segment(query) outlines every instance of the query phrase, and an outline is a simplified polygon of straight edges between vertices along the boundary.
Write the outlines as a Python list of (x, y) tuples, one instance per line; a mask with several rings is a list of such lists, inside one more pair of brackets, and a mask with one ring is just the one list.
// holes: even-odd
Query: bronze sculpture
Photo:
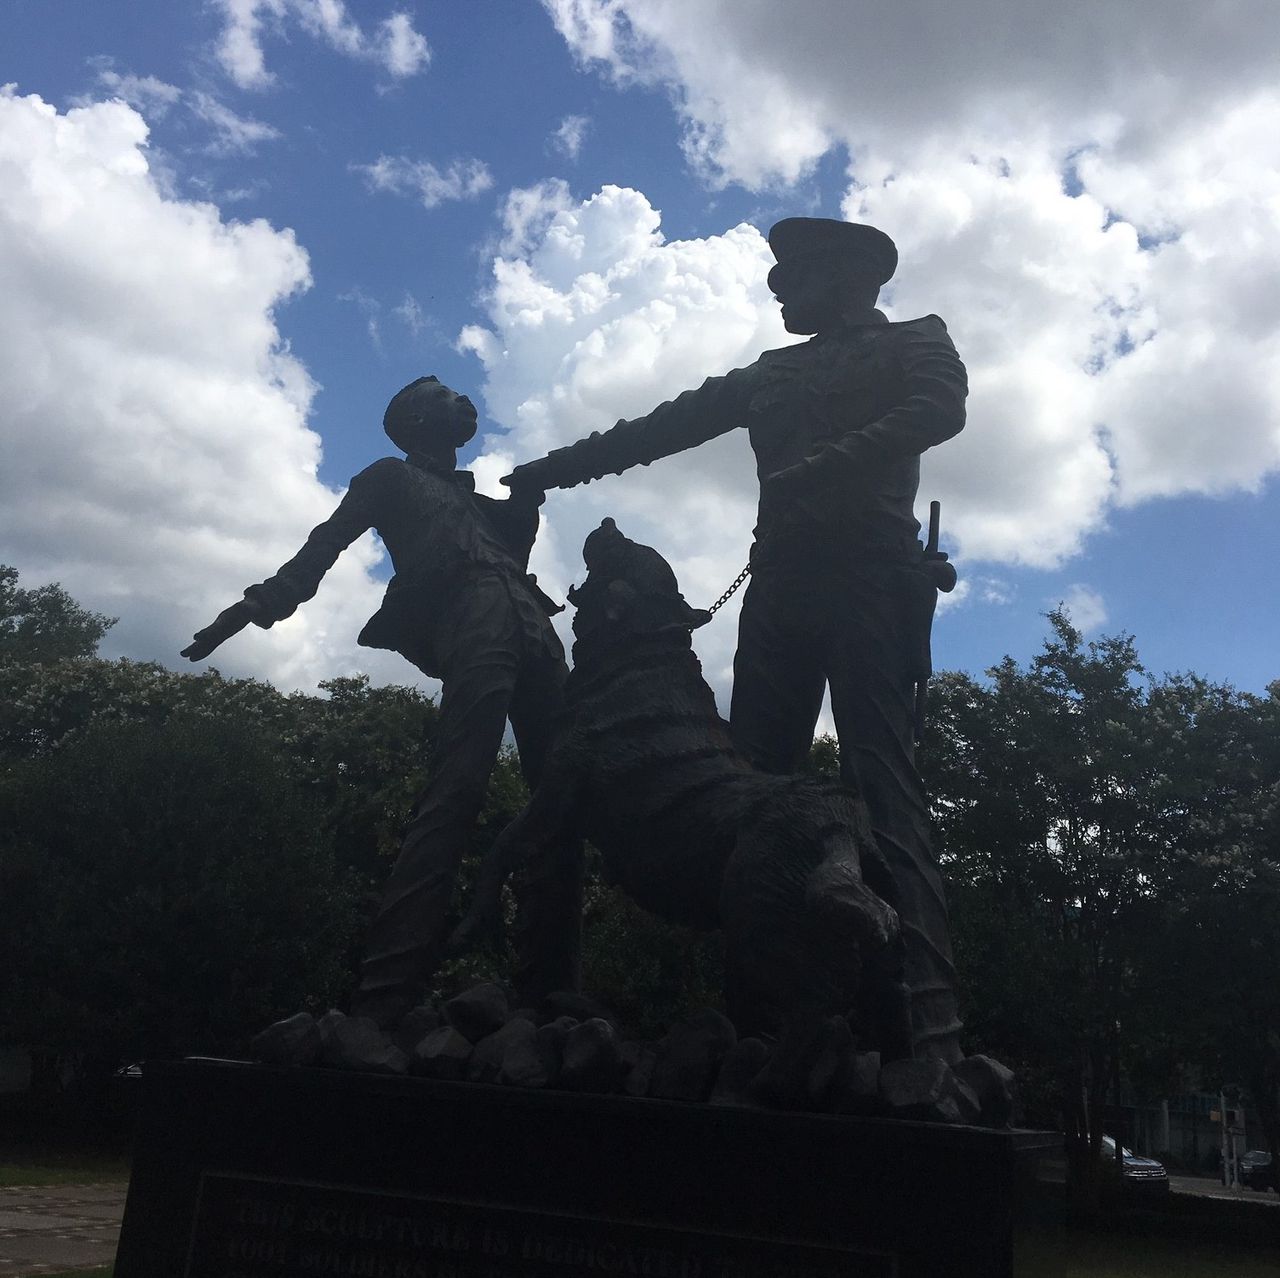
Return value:
[[(267, 628), (313, 596), (323, 575), (346, 547), (371, 526), (379, 532), (395, 569), (382, 606), (360, 633), (360, 644), (394, 650), (443, 684), (433, 758), (369, 936), (352, 1012), (392, 1026), (417, 1002), (441, 955), (456, 875), (509, 719), (529, 784), (538, 782), (567, 673), (563, 649), (547, 617), (559, 609), (526, 573), (543, 495), (526, 487), (503, 503), (475, 494), (471, 474), (455, 469), (456, 450), (474, 436), (478, 417), (471, 401), (430, 377), (410, 383), (389, 402), (383, 428), (407, 458), (382, 458), (356, 476), (332, 517), (314, 529), (297, 555), (196, 635), (182, 655), (197, 661), (250, 622)], [(581, 885), (581, 847), (565, 844), (521, 885), (520, 903), (525, 932), (518, 983), (530, 1000), (578, 983)]]
[(777, 776), (755, 770), (734, 747), (691, 646), (690, 631), (710, 618), (687, 604), (666, 561), (651, 548), (632, 542), (607, 518), (583, 546), (588, 579), (569, 595), (574, 605), (574, 666), (566, 688), (566, 706), (540, 782), (527, 808), (500, 835), (482, 866), (470, 912), (450, 944), (462, 951), (500, 920), (500, 887), (512, 869), (539, 864), (563, 844), (585, 837), (602, 852), (606, 876), (646, 909), (669, 921), (725, 934), (725, 1004), (739, 1035), (783, 1033), (771, 1070), (779, 1091), (831, 1017), (849, 1016), (861, 1047), (891, 1060), (911, 1056), (912, 1041), (898, 919), (891, 905), (893, 884), (872, 835), (864, 803), (846, 787), (804, 776)]
[(890, 238), (872, 227), (823, 219), (789, 218), (773, 226), (768, 239), (778, 261), (768, 277), (789, 332), (814, 335), (809, 342), (766, 352), (753, 364), (707, 381), (647, 414), (519, 467), (505, 480), (515, 493), (569, 487), (685, 450), (737, 427), (748, 428), (762, 487), (749, 584), (742, 607), (730, 719), (735, 744), (757, 768), (782, 775), (796, 771), (810, 746), (825, 687), (830, 687), (843, 776), (866, 799), (877, 843), (890, 869), (904, 932), (916, 1054), (953, 1062), (961, 1058), (953, 965), (941, 877), (930, 847), (928, 808), (914, 760), (917, 688), (928, 675), (928, 633), (938, 586), (913, 513), (921, 453), (961, 431), (967, 385), (964, 367), (938, 316), (891, 324), (874, 304), (897, 265), (897, 251)]

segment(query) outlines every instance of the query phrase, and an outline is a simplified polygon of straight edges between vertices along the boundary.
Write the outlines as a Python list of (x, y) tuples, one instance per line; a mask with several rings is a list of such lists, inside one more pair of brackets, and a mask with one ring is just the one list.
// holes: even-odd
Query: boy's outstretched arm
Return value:
[(257, 618), (258, 609), (249, 599), (242, 599), (221, 612), (209, 626), (197, 631), (193, 637), (193, 642), (181, 650), (181, 655), (194, 662), (199, 661), (210, 655), (215, 649)]
[(313, 597), (323, 576), (345, 548), (375, 523), (373, 510), (382, 462), (377, 462), (356, 476), (333, 515), (312, 530), (300, 551), (266, 581), (246, 588), (243, 599), (223, 610), (211, 624), (195, 634), (192, 643), (180, 653), (193, 662), (204, 659), (216, 648), (251, 622), (265, 629), (291, 615), (301, 603)]

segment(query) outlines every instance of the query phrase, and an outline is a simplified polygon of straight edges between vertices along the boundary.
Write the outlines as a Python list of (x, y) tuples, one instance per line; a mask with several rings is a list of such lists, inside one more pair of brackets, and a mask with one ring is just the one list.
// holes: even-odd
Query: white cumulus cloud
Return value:
[(431, 58), (427, 39), (414, 29), (410, 15), (398, 10), (381, 21), (371, 35), (351, 17), (343, 0), (212, 0), (222, 17), (223, 25), (216, 44), (216, 55), (225, 72), (243, 89), (263, 88), (274, 80), (267, 67), (263, 46), (264, 37), (282, 32), (290, 21), (343, 55), (373, 63), (395, 79), (410, 77), (425, 68)]
[(364, 175), (370, 190), (415, 196), (427, 210), (446, 202), (474, 198), (492, 187), (493, 179), (488, 167), (478, 159), (456, 160), (443, 169), (428, 161), (383, 155), (371, 164), (351, 166)]
[(1097, 629), (1106, 623), (1108, 614), (1104, 599), (1096, 590), (1082, 583), (1071, 584), (1062, 600), (1052, 601), (1058, 604), (1076, 629), (1086, 634)]
[(395, 78), (405, 78), (416, 74), (430, 62), (430, 49), (425, 37), (415, 30), (409, 15), (401, 11), (380, 22), (374, 44), (378, 57), (385, 69)]
[[(585, 202), (572, 201), (562, 183), (549, 183), (508, 197), (504, 230), (509, 253), (496, 257), (486, 305), (489, 323), (464, 329), (459, 344), (479, 357), (485, 369), (485, 399), (490, 415), (510, 433), (489, 443), (474, 467), (480, 489), (499, 495), (498, 480), (512, 465), (635, 415), (714, 374), (750, 362), (764, 349), (790, 342), (764, 281), (772, 258), (760, 232), (744, 224), (709, 239), (666, 242), (658, 214), (639, 191), (607, 186)], [(670, 559), (691, 602), (705, 607), (725, 588), (746, 561), (757, 498), (753, 458), (744, 432), (734, 432), (699, 449), (580, 489), (549, 494), (532, 566), (545, 586), (559, 593), (582, 576), (580, 550), (587, 533), (609, 514), (632, 539), (653, 545)], [(736, 629), (737, 598), (696, 638), (709, 675), (720, 689), (727, 685)]]
[(590, 127), (590, 121), (587, 116), (571, 114), (564, 117), (551, 136), (551, 142), (554, 148), (571, 160), (578, 158), (585, 137)]
[(773, 0), (542, 0), (576, 57), (620, 81), (660, 84), (670, 90), (685, 124), (687, 152), (712, 178), (758, 184), (793, 180), (837, 142), (851, 147), (856, 164), (868, 154), (893, 164), (918, 161), (935, 146), (1017, 138), (1053, 150), (1101, 137), (1123, 135), (1134, 150), (1156, 148), (1229, 98), (1240, 102), (1273, 85), (1280, 52), (1280, 29), (1271, 0), (1225, 0), (1209, 7), (1195, 0), (1082, 0), (1066, 7), (1057, 0), (952, 0), (947, 5), (889, 0), (810, 0), (781, 9)]
[[(39, 97), (0, 93), (0, 396), (6, 408), (0, 419), (0, 545), (30, 585), (57, 578), (85, 604), (120, 617), (108, 649), (175, 661), (191, 633), (291, 555), (340, 497), (317, 479), (320, 442), (306, 424), (315, 384), (281, 340), (272, 312), (311, 281), (307, 256), (290, 234), (261, 221), (225, 222), (214, 205), (169, 198), (147, 169), (145, 122), (118, 100), (59, 112)], [(272, 631), (246, 630), (215, 655), (227, 672), (265, 674), (286, 687), (312, 687), (325, 676), (365, 668), (405, 680), (411, 669), (356, 648), (354, 637), (380, 597), (369, 571), (380, 554), (369, 536), (344, 555), (313, 601)]]
[(928, 482), (945, 503), (945, 523), (968, 557), (1048, 568), (1070, 558), (1116, 507), (1163, 496), (1257, 490), (1280, 469), (1280, 94), (1275, 87), (1280, 31), (1271, 0), (1084, 2), (1066, 6), (1050, 0), (957, 0), (943, 7), (890, 0), (815, 0), (781, 10), (766, 0), (543, 0), (578, 60), (618, 82), (662, 87), (684, 122), (687, 158), (710, 184), (786, 188), (835, 147), (850, 157), (844, 216), (882, 226), (900, 244), (902, 266), (884, 298), (893, 319), (936, 311), (946, 320), (971, 373), (970, 425), (963, 436), (929, 458)]
[(132, 73), (121, 73), (116, 70), (110, 58), (101, 57), (89, 60), (99, 68), (96, 79), (99, 86), (145, 114), (158, 118), (163, 117), (171, 107), (181, 100), (182, 93), (178, 87), (151, 75), (142, 76)]
[[(269, 123), (238, 113), (213, 94), (199, 89), (184, 91), (177, 86), (152, 76), (118, 71), (110, 57), (98, 56), (88, 60), (97, 70), (96, 85), (112, 97), (128, 104), (149, 120), (165, 119), (171, 109), (180, 104), (210, 132), (211, 138), (204, 148), (208, 154), (223, 156), (252, 155), (261, 143), (278, 140), (283, 136), (279, 129)], [(95, 104), (95, 94), (74, 96), (71, 105), (83, 107)], [(151, 161), (152, 173), (158, 168), (154, 152)]]
[(193, 113), (213, 130), (214, 136), (209, 148), (214, 154), (229, 155), (252, 154), (261, 143), (276, 140), (282, 136), (279, 130), (265, 122), (239, 114), (208, 93), (197, 91), (189, 95), (188, 104)]

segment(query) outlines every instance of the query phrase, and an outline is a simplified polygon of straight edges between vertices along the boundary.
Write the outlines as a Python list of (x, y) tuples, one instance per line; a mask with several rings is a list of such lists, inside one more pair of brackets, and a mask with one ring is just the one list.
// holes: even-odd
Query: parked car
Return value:
[[(1122, 1160), (1121, 1172), (1124, 1191), (1132, 1195), (1161, 1195), (1169, 1192), (1170, 1186), (1167, 1172), (1164, 1166), (1156, 1160), (1133, 1154), (1131, 1150), (1122, 1147)], [(1112, 1137), (1104, 1135), (1102, 1139), (1102, 1156), (1105, 1161), (1115, 1164), (1116, 1144)]]
[(1239, 1161), (1239, 1177), (1242, 1184), (1256, 1190), (1263, 1190), (1277, 1187), (1276, 1173), (1271, 1153), (1259, 1150), (1252, 1150), (1243, 1154)]

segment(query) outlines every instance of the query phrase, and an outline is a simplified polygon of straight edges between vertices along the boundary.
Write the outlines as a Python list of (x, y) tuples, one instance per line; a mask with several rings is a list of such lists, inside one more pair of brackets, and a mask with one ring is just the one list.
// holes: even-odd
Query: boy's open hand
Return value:
[(247, 600), (241, 600), (221, 612), (209, 626), (197, 632), (193, 637), (193, 642), (182, 650), (180, 654), (193, 662), (202, 660), (214, 651), (223, 642), (237, 633), (255, 619), (257, 611)]

